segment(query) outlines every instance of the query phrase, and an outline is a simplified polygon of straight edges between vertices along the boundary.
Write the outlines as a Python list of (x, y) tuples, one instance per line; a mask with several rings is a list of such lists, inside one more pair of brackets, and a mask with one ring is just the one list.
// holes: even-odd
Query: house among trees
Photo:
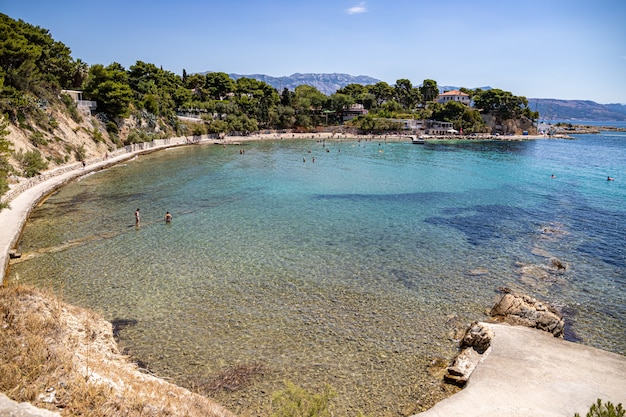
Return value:
[(363, 104), (353, 104), (347, 109), (342, 110), (342, 120), (343, 122), (354, 119), (356, 117), (368, 114), (368, 113), (367, 109), (365, 109)]
[(437, 102), (444, 104), (450, 101), (456, 101), (466, 105), (470, 107), (471, 100), (469, 95), (458, 90), (450, 90), (438, 95)]
[(61, 93), (70, 96), (76, 105), (79, 110), (89, 115), (92, 111), (95, 111), (97, 107), (97, 103), (95, 101), (83, 100), (83, 91), (73, 90), (61, 90)]

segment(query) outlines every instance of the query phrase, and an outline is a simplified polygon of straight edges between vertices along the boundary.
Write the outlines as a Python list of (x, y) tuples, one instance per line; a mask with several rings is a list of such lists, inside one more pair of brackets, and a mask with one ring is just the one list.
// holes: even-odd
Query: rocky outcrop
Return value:
[(500, 300), (490, 311), (490, 316), (497, 321), (504, 322), (514, 325), (520, 325), (528, 327), (540, 329), (551, 333), (556, 337), (562, 337), (564, 330), (564, 321), (562, 315), (550, 306), (526, 295), (518, 295), (510, 293), (504, 295)]
[[(564, 321), (562, 315), (550, 306), (526, 295), (517, 295), (506, 289), (502, 289), (507, 293), (494, 305), (489, 314), (495, 321), (504, 322), (514, 325), (519, 325), (547, 331), (557, 337), (563, 337)], [(485, 323), (474, 322), (469, 326), (460, 342), (460, 351), (446, 371), (444, 381), (460, 386), (464, 386), (468, 381), (472, 373), (478, 364), (489, 352), (494, 333), (492, 329)]]
[(15, 417), (60, 417), (60, 413), (47, 410), (35, 407), (31, 404), (25, 402), (19, 403), (10, 399), (4, 394), (0, 393), (0, 416)]
[(477, 365), (487, 353), (494, 335), (492, 330), (485, 324), (475, 322), (470, 325), (461, 341), (460, 352), (455, 358), (452, 364), (447, 368), (447, 372), (444, 376), (444, 380), (450, 383), (461, 386), (465, 385), (469, 379), (471, 374)]

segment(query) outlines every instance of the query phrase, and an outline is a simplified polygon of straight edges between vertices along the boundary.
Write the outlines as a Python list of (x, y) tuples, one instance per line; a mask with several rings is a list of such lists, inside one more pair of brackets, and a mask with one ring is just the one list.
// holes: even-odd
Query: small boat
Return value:
[(413, 136), (411, 136), (411, 143), (414, 144), (425, 144), (425, 140), (423, 136), (421, 135), (417, 137)]

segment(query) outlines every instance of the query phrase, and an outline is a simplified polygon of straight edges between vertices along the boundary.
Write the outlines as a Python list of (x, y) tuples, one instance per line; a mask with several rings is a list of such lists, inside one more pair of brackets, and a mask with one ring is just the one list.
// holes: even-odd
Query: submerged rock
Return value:
[(564, 320), (561, 314), (552, 307), (526, 295), (517, 295), (510, 293), (504, 295), (496, 305), (491, 309), (490, 314), (494, 319), (514, 325), (520, 325), (528, 327), (540, 329), (551, 333), (556, 337), (562, 337), (564, 330)]

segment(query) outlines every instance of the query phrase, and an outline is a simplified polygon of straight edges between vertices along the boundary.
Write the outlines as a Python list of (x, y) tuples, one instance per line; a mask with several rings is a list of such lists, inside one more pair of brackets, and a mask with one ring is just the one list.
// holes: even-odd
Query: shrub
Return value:
[(47, 169), (48, 164), (43, 158), (41, 154), (38, 150), (34, 150), (24, 153), (20, 151), (15, 154), (15, 157), (20, 163), (23, 171), (23, 175), (27, 177), (32, 177), (39, 174), (43, 170)]
[[(589, 411), (586, 415), (586, 417), (625, 417), (625, 411), (622, 407), (622, 404), (620, 403), (615, 407), (610, 401), (603, 404), (600, 398), (596, 400), (598, 401), (591, 406)], [(577, 412), (574, 417), (581, 417)]]
[(82, 161), (85, 159), (86, 155), (86, 151), (83, 144), (82, 146), (82, 144), (74, 150), (75, 155), (75, 159), (78, 161)]
[(107, 123), (106, 121), (106, 129), (109, 134), (117, 134), (120, 132), (116, 123), (112, 121), (108, 121)]
[(45, 138), (42, 132), (38, 131), (36, 131), (30, 136), (30, 140), (33, 145), (37, 146), (37, 147), (41, 145), (46, 145), (49, 143), (48, 142)]
[(64, 103), (71, 117), (76, 123), (80, 123), (83, 119), (79, 112), (78, 112), (76, 104), (72, 98), (68, 95), (66, 94), (62, 94), (61, 97), (62, 102)]
[(102, 132), (95, 127), (94, 127), (92, 132), (90, 133), (94, 136), (92, 137), (94, 141), (94, 142), (98, 143), (99, 142), (105, 142)]

